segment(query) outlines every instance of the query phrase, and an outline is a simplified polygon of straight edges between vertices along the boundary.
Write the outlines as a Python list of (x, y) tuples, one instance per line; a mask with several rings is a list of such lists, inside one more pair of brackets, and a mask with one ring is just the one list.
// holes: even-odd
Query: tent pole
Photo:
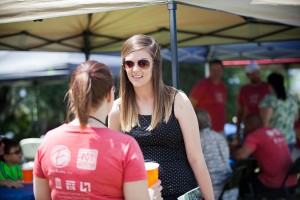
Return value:
[(85, 57), (86, 61), (89, 60), (90, 52), (90, 46), (89, 37), (89, 33), (88, 31), (84, 31), (84, 49)]
[(83, 33), (84, 41), (84, 48), (83, 50), (85, 54), (85, 57), (86, 61), (89, 60), (90, 54), (90, 43), (89, 39), (90, 33), (90, 29), (92, 18), (92, 14), (90, 14), (92, 13), (88, 14), (88, 23), (86, 29)]
[(172, 79), (173, 87), (177, 88), (178, 90), (179, 86), (179, 74), (178, 61), (177, 42), (177, 36), (176, 17), (176, 11), (177, 7), (176, 3), (172, 2), (171, 2), (167, 4), (169, 5), (168, 6), (170, 17), (170, 25), (171, 43), (171, 53), (172, 71)]

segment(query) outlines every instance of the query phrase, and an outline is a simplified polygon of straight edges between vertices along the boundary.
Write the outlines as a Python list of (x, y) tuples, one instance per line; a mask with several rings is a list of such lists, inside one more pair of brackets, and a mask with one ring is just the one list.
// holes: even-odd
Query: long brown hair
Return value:
[(69, 121), (69, 117), (73, 114), (79, 119), (80, 125), (82, 130), (86, 126), (88, 122), (89, 114), (91, 108), (97, 108), (109, 94), (111, 89), (113, 86), (113, 78), (111, 73), (109, 69), (105, 64), (95, 61), (90, 60), (85, 62), (77, 67), (73, 73), (71, 79), (69, 86), (69, 90), (67, 94), (69, 98), (68, 105), (67, 117), (66, 121)]
[(286, 92), (284, 85), (284, 79), (283, 75), (279, 74), (280, 73), (272, 72), (267, 78), (269, 84), (271, 85), (275, 92), (277, 98), (285, 101), (287, 97)]
[[(149, 125), (148, 130), (152, 130), (156, 127), (159, 122), (163, 120), (166, 122), (169, 120), (172, 110), (172, 105), (175, 89), (171, 87), (164, 85), (162, 77), (162, 60), (160, 52), (160, 47), (155, 39), (149, 36), (145, 35), (135, 35), (131, 37), (123, 44), (121, 52), (122, 64), (125, 60), (126, 56), (133, 52), (143, 49), (149, 53), (153, 59), (152, 76), (152, 81), (154, 92), (154, 103), (152, 117), (150, 127)], [(139, 125), (138, 116), (139, 112), (137, 102), (136, 102), (134, 89), (132, 84), (128, 79), (126, 71), (121, 67), (120, 74), (120, 85), (119, 96), (121, 100), (120, 111), (120, 116), (121, 126), (122, 130), (127, 132), (131, 130), (134, 126)]]

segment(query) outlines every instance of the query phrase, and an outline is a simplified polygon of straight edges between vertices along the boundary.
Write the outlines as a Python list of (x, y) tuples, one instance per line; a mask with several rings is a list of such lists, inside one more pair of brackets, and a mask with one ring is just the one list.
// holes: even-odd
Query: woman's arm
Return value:
[(0, 186), (5, 186), (9, 188), (21, 188), (25, 186), (19, 181), (5, 180), (4, 180), (0, 180)]
[(117, 100), (114, 101), (113, 106), (110, 113), (109, 112), (108, 119), (108, 127), (116, 131), (120, 131), (121, 130), (120, 117), (119, 102), (120, 102), (118, 98)]
[(142, 200), (140, 199), (146, 200), (150, 200), (149, 194), (147, 188), (147, 180), (140, 180), (142, 181), (126, 182), (125, 182), (123, 186), (124, 186), (123, 189), (125, 200)]
[(273, 113), (273, 109), (270, 107), (266, 107), (264, 108), (260, 108), (260, 114), (263, 122), (263, 126), (266, 127), (270, 126), (269, 125), (269, 123)]
[(51, 200), (51, 192), (48, 181), (47, 179), (37, 178), (39, 177), (34, 176), (33, 181), (34, 191), (34, 195), (36, 200)]
[(175, 103), (175, 115), (180, 125), (182, 132), (184, 140), (188, 160), (193, 171), (199, 186), (206, 200), (214, 200), (214, 195), (211, 181), (204, 158), (201, 146), (198, 124), (195, 112), (191, 103), (187, 96), (183, 92), (179, 92), (176, 96)]

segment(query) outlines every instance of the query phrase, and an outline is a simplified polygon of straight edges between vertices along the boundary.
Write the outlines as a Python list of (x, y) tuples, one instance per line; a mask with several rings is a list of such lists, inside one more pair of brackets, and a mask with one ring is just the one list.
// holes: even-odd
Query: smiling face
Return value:
[[(125, 71), (126, 69), (127, 76), (130, 81), (135, 88), (139, 87), (143, 87), (149, 85), (151, 85), (152, 79), (153, 58), (151, 56), (145, 49), (143, 49), (132, 52), (125, 57), (124, 62), (128, 61), (132, 61), (134, 64), (131, 68), (124, 66)], [(143, 67), (142, 65), (148, 64), (149, 61), (149, 66)]]

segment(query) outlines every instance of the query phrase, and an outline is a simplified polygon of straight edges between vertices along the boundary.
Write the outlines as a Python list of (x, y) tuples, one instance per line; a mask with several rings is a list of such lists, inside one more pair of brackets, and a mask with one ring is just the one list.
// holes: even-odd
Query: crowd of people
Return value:
[[(108, 66), (98, 61), (87, 61), (78, 66), (72, 74), (67, 95), (69, 97), (66, 123), (46, 133), (43, 141), (36, 155), (33, 174), (34, 193), (37, 200), (78, 198), (85, 199), (176, 200), (180, 196), (193, 189), (199, 187), (205, 200), (218, 199), (231, 173), (230, 158), (239, 159), (254, 157), (261, 172), (251, 180), (258, 195), (270, 189), (279, 187), (292, 162), (292, 156), (297, 157), (297, 147), (300, 143), (293, 125), (299, 114), (296, 100), (285, 89), (283, 75), (276, 73), (269, 74), (267, 81), (262, 81), (260, 77), (260, 66), (253, 62), (246, 66), (245, 71), (250, 82), (241, 88), (237, 97), (237, 137), (229, 144), (224, 133), (224, 127), (226, 119), (226, 108), (227, 90), (225, 84), (221, 81), (223, 68), (222, 61), (214, 60), (209, 63), (209, 76), (196, 83), (188, 96), (180, 90), (164, 84), (162, 76), (162, 59), (159, 45), (155, 39), (146, 35), (133, 35), (123, 45), (121, 51), (122, 67), (120, 71), (119, 97), (115, 99), (115, 88), (113, 78)], [(0, 155), (2, 159), (0, 166), (0, 184), (10, 187), (22, 187), (22, 174), (19, 167), (21, 152), (17, 143), (0, 138)], [(145, 161), (159, 162), (159, 180), (152, 186), (147, 186), (147, 176), (144, 165)], [(292, 177), (287, 181), (287, 186), (295, 185), (297, 180)]]
[[(294, 160), (299, 157), (299, 135), (296, 135), (299, 131), (299, 110), (296, 99), (285, 89), (284, 82), (284, 76), (276, 72), (270, 73), (266, 81), (262, 81), (260, 75), (260, 66), (253, 61), (245, 67), (246, 75), (251, 82), (240, 88), (237, 98), (237, 110), (236, 114), (237, 118), (237, 132), (234, 139), (231, 143), (227, 144), (230, 148), (231, 157), (234, 159), (245, 159), (250, 157), (255, 159), (257, 166), (261, 171), (255, 179), (249, 180), (254, 187), (257, 199), (265, 197), (272, 193), (272, 189), (279, 189), (283, 180)], [(224, 137), (223, 131), (226, 106), (226, 89), (221, 81), (222, 70), (223, 68), (221, 62), (217, 61), (210, 61), (209, 77), (201, 80), (194, 86), (190, 94), (190, 98), (196, 111), (202, 113), (201, 109), (206, 110), (212, 119), (212, 130), (220, 133)], [(212, 172), (213, 167), (209, 166), (210, 176), (211, 176), (215, 193), (217, 190), (214, 181), (214, 176), (218, 176), (218, 180), (222, 180), (224, 175), (220, 175), (216, 172)], [(214, 149), (218, 155), (214, 155), (215, 162), (225, 151), (217, 151), (216, 149), (221, 148), (215, 145), (217, 139), (210, 139), (210, 145), (216, 146)], [(296, 179), (287, 181), (287, 186), (297, 185)], [(207, 165), (212, 162), (211, 159), (206, 159)], [(208, 130), (201, 130), (201, 136)], [(225, 167), (220, 164), (219, 170)], [(272, 195), (269, 199), (275, 199)], [(200, 140), (205, 140), (202, 136)], [(213, 137), (212, 133), (209, 137)]]

